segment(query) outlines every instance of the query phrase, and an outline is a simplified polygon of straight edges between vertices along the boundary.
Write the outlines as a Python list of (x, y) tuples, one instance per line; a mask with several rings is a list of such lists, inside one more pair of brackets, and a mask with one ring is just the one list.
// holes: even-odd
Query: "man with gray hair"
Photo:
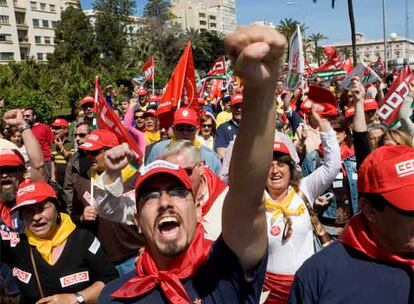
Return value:
[[(227, 186), (202, 160), (200, 149), (194, 146), (190, 140), (177, 140), (169, 143), (163, 151), (160, 158), (172, 163), (177, 164), (185, 170), (189, 176), (195, 196), (195, 201), (201, 205), (203, 218), (204, 218), (203, 225), (206, 238), (212, 240), (217, 239), (221, 232), (221, 213), (224, 199), (228, 190)], [(134, 154), (127, 145), (123, 144), (106, 151), (105, 160), (106, 170), (99, 178), (96, 184), (95, 198), (98, 208), (99, 215), (113, 221), (129, 224), (135, 224), (134, 217), (136, 213), (135, 193), (124, 194), (122, 183), (117, 165), (113, 160), (121, 158), (125, 156), (131, 156)]]

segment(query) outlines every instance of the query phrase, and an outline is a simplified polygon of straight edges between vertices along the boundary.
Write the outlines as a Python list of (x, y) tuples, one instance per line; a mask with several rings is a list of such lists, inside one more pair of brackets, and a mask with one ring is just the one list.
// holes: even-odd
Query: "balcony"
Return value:
[(16, 26), (18, 30), (27, 30), (29, 27), (27, 24), (23, 22), (24, 23), (16, 23)]
[(30, 46), (30, 43), (28, 38), (27, 36), (25, 37), (18, 37), (19, 44), (22, 46)]

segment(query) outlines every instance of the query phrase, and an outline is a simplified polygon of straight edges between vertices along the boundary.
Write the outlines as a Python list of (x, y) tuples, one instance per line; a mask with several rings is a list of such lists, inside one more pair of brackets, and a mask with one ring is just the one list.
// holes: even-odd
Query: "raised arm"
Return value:
[(40, 146), (37, 140), (30, 129), (26, 124), (23, 118), (23, 110), (19, 109), (15, 109), (9, 111), (5, 113), (3, 119), (6, 124), (17, 127), (21, 132), (23, 142), (25, 146), (31, 167), (31, 181), (46, 181), (46, 175), (44, 165), (44, 159), (42, 151)]
[(225, 242), (239, 258), (240, 262), (247, 274), (252, 272), (264, 256), (267, 249), (266, 220), (264, 204), (262, 200), (267, 176), (272, 157), (272, 151), (276, 121), (275, 108), (273, 100), (276, 81), (278, 77), (286, 44), (286, 39), (272, 28), (254, 25), (249, 27), (241, 27), (225, 39), (225, 48), (227, 53), (233, 60), (236, 74), (240, 76), (244, 83), (243, 98), (243, 116), (235, 143), (230, 167), (229, 184), (229, 191), (225, 199), (222, 216), (222, 235)]

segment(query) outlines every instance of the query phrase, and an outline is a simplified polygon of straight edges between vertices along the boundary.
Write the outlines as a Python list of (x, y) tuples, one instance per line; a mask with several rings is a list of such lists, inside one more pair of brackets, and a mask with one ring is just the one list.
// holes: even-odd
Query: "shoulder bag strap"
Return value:
[(329, 234), (328, 234), (323, 226), (320, 222), (317, 214), (314, 210), (312, 206), (310, 205), (309, 201), (304, 193), (299, 189), (297, 193), (302, 199), (304, 202), (307, 209), (309, 213), (311, 222), (315, 236), (318, 238), (323, 247), (327, 246), (328, 245), (333, 241)]
[(39, 290), (41, 298), (44, 298), (44, 295), (43, 290), (41, 286), (40, 279), (38, 274), (36, 265), (33, 254), (33, 250), (31, 246), (29, 244), (30, 252), (30, 256), (31, 262), (34, 272), (34, 273), (36, 280), (37, 286)]

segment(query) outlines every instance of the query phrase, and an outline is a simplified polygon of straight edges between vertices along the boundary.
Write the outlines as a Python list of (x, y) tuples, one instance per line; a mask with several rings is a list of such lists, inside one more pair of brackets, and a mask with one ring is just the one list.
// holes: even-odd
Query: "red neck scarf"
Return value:
[(12, 225), (12, 218), (11, 214), (10, 209), (3, 200), (0, 200), (0, 218), (9, 228), (13, 228)]
[(351, 218), (347, 225), (340, 236), (339, 241), (361, 252), (367, 256), (376, 260), (398, 264), (402, 264), (407, 265), (414, 271), (414, 259), (408, 259), (394, 254), (383, 249), (371, 239), (367, 232), (366, 220), (362, 214), (358, 214)]
[(175, 258), (165, 270), (159, 270), (155, 262), (148, 251), (144, 250), (137, 260), (136, 267), (136, 277), (128, 281), (119, 289), (111, 295), (116, 298), (134, 298), (142, 295), (154, 289), (159, 285), (170, 303), (179, 304), (189, 303), (191, 302), (185, 289), (179, 279), (186, 279), (192, 276), (207, 258), (209, 254), (212, 242), (204, 239), (204, 233), (202, 225), (198, 225), (196, 231), (194, 238), (185, 252)]
[(203, 203), (202, 206), (202, 215), (204, 216), (206, 215), (217, 198), (224, 190), (227, 186), (223, 181), (208, 168), (204, 168), (204, 176), (206, 180), (207, 186), (209, 192), (209, 196), (208, 200)]
[(342, 161), (346, 159), (355, 155), (354, 148), (355, 147), (351, 146), (349, 147), (347, 144), (343, 143), (340, 148), (341, 155), (341, 159)]

